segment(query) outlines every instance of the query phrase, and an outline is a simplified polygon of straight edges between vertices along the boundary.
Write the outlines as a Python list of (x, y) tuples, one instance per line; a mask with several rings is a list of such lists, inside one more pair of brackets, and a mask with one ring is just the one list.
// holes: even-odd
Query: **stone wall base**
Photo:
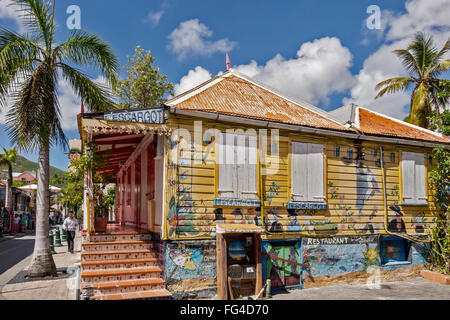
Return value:
[[(305, 270), (303, 273), (304, 289), (309, 288), (322, 287), (341, 284), (365, 284), (369, 278), (374, 279), (375, 277), (375, 273), (369, 273), (365, 271), (360, 271), (336, 275), (331, 275), (311, 276)], [(379, 269), (380, 281), (383, 282), (388, 282), (404, 280), (420, 277), (420, 271), (424, 269), (424, 265), (415, 265), (409, 267), (399, 268), (395, 270), (389, 270)]]

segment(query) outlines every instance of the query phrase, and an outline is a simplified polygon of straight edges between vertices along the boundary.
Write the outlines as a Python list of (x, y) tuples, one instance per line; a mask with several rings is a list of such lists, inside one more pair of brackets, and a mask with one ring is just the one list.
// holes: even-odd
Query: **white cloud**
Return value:
[(145, 18), (144, 22), (150, 22), (154, 28), (155, 27), (159, 24), (159, 23), (162, 17), (166, 12), (166, 10), (170, 7), (169, 0), (164, 0), (161, 5), (161, 6), (160, 10), (156, 11), (153, 10), (148, 13), (146, 19)]
[(436, 46), (440, 49), (448, 37), (448, 33), (450, 29), (450, 2), (438, 0), (413, 0), (406, 3), (406, 13), (401, 15), (393, 15), (389, 17), (386, 28), (388, 31), (386, 35), (386, 42), (377, 50), (366, 59), (358, 75), (356, 75), (356, 83), (350, 91), (350, 97), (343, 98), (343, 104), (355, 103), (378, 112), (380, 112), (399, 119), (403, 119), (409, 112), (410, 98), (410, 93), (404, 92), (400, 93), (390, 94), (376, 100), (374, 98), (377, 94), (375, 87), (378, 83), (389, 78), (408, 75), (401, 63), (401, 61), (392, 51), (397, 49), (406, 48), (409, 44), (417, 31), (424, 31), (433, 37)]
[[(319, 102), (327, 103), (330, 94), (347, 90), (353, 85), (353, 77), (349, 70), (352, 62), (352, 56), (349, 50), (341, 44), (340, 39), (327, 37), (302, 44), (293, 59), (286, 59), (279, 54), (262, 65), (253, 60), (247, 64), (233, 67), (234, 70), (260, 81), (278, 90), (283, 93), (315, 104)], [(210, 72), (198, 65), (194, 70), (190, 70), (187, 75), (183, 76), (175, 87), (175, 95), (182, 93), (208, 80), (212, 77)]]
[[(65, 130), (76, 130), (78, 125), (77, 122), (77, 116), (81, 111), (81, 99), (73, 90), (69, 82), (64, 79), (60, 79), (58, 86), (58, 98), (60, 106), (61, 114), (61, 118), (62, 128)], [(105, 77), (100, 76), (92, 81), (110, 90), (110, 87)], [(85, 112), (89, 112), (86, 105), (85, 106)]]
[(450, 32), (450, 1), (446, 0), (413, 0), (405, 3), (406, 12), (408, 13), (395, 17), (390, 24), (390, 29), (387, 35), (387, 40), (394, 40), (413, 36), (417, 31), (422, 31), (430, 33), (439, 28), (443, 28), (440, 32)]
[(212, 77), (211, 73), (205, 69), (199, 66), (194, 69), (189, 71), (186, 75), (181, 78), (179, 84), (175, 84), (174, 88), (174, 92), (175, 96), (176, 96), (191, 89), (208, 80)]
[(18, 30), (18, 31), (22, 33), (24, 31), (24, 27), (17, 11), (17, 6), (15, 5), (10, 5), (14, 3), (13, 2), (12, 0), (0, 0), (0, 19), (8, 19), (12, 20), (17, 24)]
[(288, 95), (302, 99), (314, 104), (319, 102), (328, 103), (330, 94), (347, 90), (353, 85), (353, 78), (349, 69), (352, 64), (352, 55), (348, 49), (342, 45), (339, 39), (335, 37), (326, 37), (302, 44), (293, 59), (286, 59), (279, 54), (264, 64), (266, 65), (258, 65), (254, 60), (248, 64), (235, 67), (236, 70), (240, 72), (263, 82)]
[(165, 11), (166, 10), (161, 10), (157, 11), (150, 11), (147, 16), (146, 21), (149, 21), (153, 26), (154, 27), (159, 24), (161, 17), (164, 15)]
[(236, 46), (236, 42), (231, 41), (226, 38), (214, 41), (210, 41), (205, 39), (212, 37), (213, 33), (206, 25), (200, 23), (198, 19), (192, 19), (180, 23), (178, 27), (172, 31), (172, 32), (168, 37), (169, 41), (168, 48), (177, 55), (180, 61), (189, 55), (210, 55), (216, 52), (229, 52)]

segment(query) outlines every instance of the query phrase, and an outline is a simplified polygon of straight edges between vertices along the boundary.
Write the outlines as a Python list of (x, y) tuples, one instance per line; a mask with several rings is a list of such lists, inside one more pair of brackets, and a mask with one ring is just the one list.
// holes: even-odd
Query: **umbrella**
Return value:
[[(37, 190), (37, 185), (35, 184), (31, 184), (33, 185), (28, 185), (18, 188), (26, 191), (32, 191)], [(49, 186), (49, 190), (52, 192), (57, 193), (61, 191), (61, 188), (60, 188), (53, 186)]]

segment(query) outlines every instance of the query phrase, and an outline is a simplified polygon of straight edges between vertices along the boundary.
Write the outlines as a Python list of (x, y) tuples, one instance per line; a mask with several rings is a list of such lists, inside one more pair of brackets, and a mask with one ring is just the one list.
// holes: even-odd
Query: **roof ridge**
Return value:
[(258, 86), (265, 90), (270, 92), (297, 105), (310, 111), (318, 114), (342, 126), (344, 125), (338, 121), (340, 120), (333, 117), (330, 113), (307, 102), (298, 98), (293, 97), (280, 92), (280, 91), (268, 85), (246, 75), (234, 70), (233, 69), (228, 70), (233, 74)]
[(259, 87), (269, 92), (278, 96), (283, 99), (287, 100), (296, 105), (319, 115), (341, 126), (345, 127), (338, 119), (333, 116), (328, 112), (309, 103), (300, 99), (287, 95), (272, 87), (266, 84), (254, 79), (231, 68), (229, 70), (225, 71), (189, 90), (182, 93), (181, 94), (170, 99), (165, 102), (166, 105), (173, 106), (186, 100), (194, 95), (202, 92), (215, 84), (232, 75), (234, 75), (246, 81), (250, 82)]
[(404, 125), (420, 130), (427, 133), (432, 134), (440, 138), (444, 138), (444, 135), (440, 133), (435, 132), (430, 130), (401, 120), (385, 115), (369, 109), (359, 106), (356, 107), (359, 108), (366, 110), (364, 111), (367, 111), (373, 113), (377, 115), (388, 119), (401, 124)]
[[(164, 104), (171, 106), (175, 104), (174, 102), (181, 99), (182, 100), (177, 103), (179, 103), (187, 99), (192, 95), (202, 92), (207, 89), (211, 86), (215, 84), (214, 81), (220, 82), (221, 81), (226, 77), (227, 77), (232, 74), (231, 73), (228, 69), (227, 71), (219, 74), (206, 81), (205, 81), (198, 85), (170, 99), (166, 100)], [(205, 87), (201, 90), (199, 90), (203, 87)]]

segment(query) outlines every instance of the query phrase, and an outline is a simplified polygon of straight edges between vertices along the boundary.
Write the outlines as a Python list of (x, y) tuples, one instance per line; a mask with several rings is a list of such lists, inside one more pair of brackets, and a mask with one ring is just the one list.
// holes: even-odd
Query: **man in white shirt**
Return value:
[(78, 223), (77, 219), (74, 218), (74, 214), (72, 210), (70, 210), (69, 213), (69, 217), (66, 218), (63, 224), (63, 229), (68, 232), (67, 233), (68, 251), (73, 254), (74, 242), (75, 234), (78, 227)]

